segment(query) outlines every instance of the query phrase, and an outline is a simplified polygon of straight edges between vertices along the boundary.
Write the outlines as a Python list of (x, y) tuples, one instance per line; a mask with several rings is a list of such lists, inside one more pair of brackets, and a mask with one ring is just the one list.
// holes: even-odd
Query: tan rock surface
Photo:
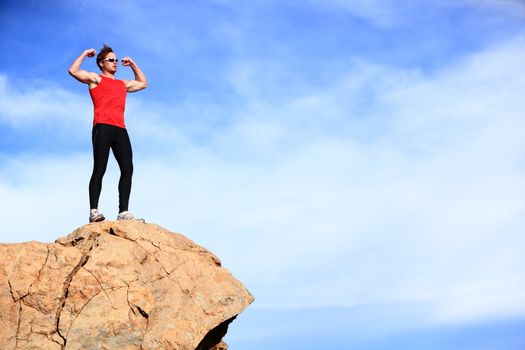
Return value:
[(32, 242), (16, 244), (0, 244), (0, 350), (46, 349), (53, 350), (167, 349), (186, 350), (227, 349), (227, 345), (221, 341), (230, 322), (252, 302), (253, 298), (243, 285), (221, 266), (220, 260), (210, 252), (180, 234), (170, 232), (157, 225), (126, 221), (106, 222), (86, 225), (51, 244)]

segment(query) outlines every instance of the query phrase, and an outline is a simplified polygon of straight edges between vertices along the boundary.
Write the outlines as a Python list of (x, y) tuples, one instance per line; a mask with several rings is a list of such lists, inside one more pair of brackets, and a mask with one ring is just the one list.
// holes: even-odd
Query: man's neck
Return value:
[(103, 71), (101, 75), (107, 78), (114, 79), (115, 79), (115, 78), (114, 74), (106, 71)]

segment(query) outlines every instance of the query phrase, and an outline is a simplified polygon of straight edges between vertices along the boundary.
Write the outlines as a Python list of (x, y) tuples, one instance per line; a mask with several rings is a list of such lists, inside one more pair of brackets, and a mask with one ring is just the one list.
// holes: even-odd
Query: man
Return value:
[(106, 217), (97, 209), (102, 186), (102, 181), (107, 165), (110, 149), (111, 149), (118, 163), (121, 173), (118, 187), (119, 193), (119, 213), (116, 220), (144, 220), (135, 218), (128, 210), (129, 199), (131, 190), (133, 167), (131, 145), (124, 121), (124, 112), (127, 92), (135, 92), (147, 88), (147, 79), (135, 62), (129, 57), (122, 58), (122, 66), (128, 66), (134, 71), (135, 80), (117, 80), (115, 76), (118, 60), (112, 49), (105, 45), (98, 54), (96, 59), (97, 65), (103, 73), (99, 74), (81, 69), (81, 64), (86, 57), (95, 57), (96, 49), (87, 49), (74, 61), (69, 69), (69, 74), (81, 82), (89, 85), (89, 90), (94, 106), (94, 117), (92, 134), (93, 156), (94, 160), (93, 171), (89, 184), (89, 193), (90, 207), (89, 222), (96, 222), (103, 221)]

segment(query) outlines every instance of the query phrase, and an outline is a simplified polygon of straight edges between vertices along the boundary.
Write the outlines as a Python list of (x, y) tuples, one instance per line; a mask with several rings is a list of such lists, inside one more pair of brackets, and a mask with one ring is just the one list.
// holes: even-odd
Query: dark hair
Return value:
[(109, 53), (113, 52), (113, 49), (107, 45), (105, 43), (102, 48), (100, 50), (97, 56), (97, 58), (96, 60), (98, 68), (102, 71), (102, 68), (100, 64), (106, 57)]

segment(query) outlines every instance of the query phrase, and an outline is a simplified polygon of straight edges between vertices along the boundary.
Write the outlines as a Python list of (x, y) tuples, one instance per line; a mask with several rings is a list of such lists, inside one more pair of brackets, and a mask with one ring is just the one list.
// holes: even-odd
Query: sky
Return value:
[[(118, 57), (131, 56), (147, 76), (149, 88), (127, 96), (126, 123), (133, 147), (134, 173), (130, 212), (186, 236), (218, 255), (224, 264), (252, 293), (257, 300), (234, 321), (225, 339), (232, 349), (356, 349), (525, 350), (525, 137), (525, 98), (525, 3), (520, 0), (322, 0), (66, 1), (6, 0), (0, 6), (0, 242), (8, 243), (31, 241), (51, 242), (88, 222), (88, 186), (92, 164), (91, 148), (92, 105), (87, 88), (66, 73), (73, 60), (86, 49), (112, 45)], [(104, 181), (99, 210), (113, 221), (118, 211), (118, 167), (112, 157)], [(132, 70), (119, 65), (117, 78), (133, 79)], [(82, 68), (96, 73), (95, 59), (85, 59)]]

